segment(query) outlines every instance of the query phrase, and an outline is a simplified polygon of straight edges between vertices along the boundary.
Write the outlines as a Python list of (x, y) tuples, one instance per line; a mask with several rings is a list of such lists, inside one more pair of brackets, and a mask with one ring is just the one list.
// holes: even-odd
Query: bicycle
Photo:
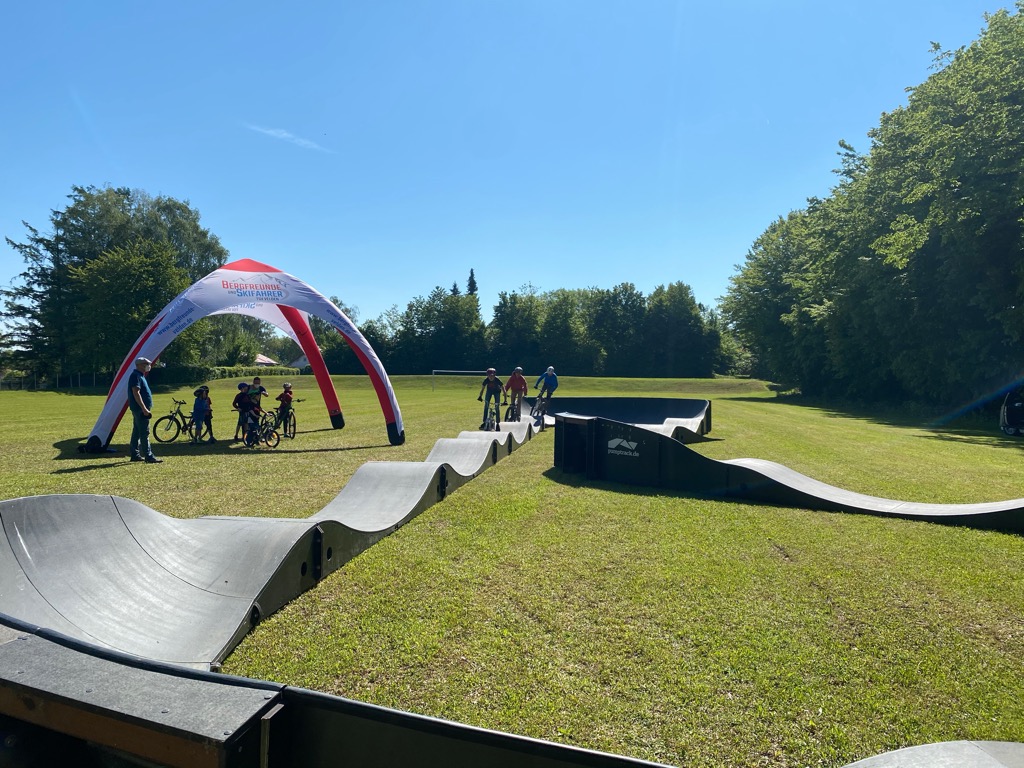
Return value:
[[(261, 421), (271, 424), (271, 428), (278, 431), (283, 438), (294, 439), (296, 432), (296, 426), (297, 422), (293, 406), (288, 411), (285, 417), (281, 417), (280, 407), (265, 412)], [(293, 403), (301, 403), (305, 399), (294, 399)]]
[(504, 420), (507, 422), (517, 422), (521, 421), (521, 411), (522, 397), (521, 395), (517, 397), (514, 396), (511, 404), (507, 401), (502, 405), (508, 405), (504, 415)]
[(537, 397), (531, 410), (531, 417), (536, 420), (542, 419), (546, 414), (551, 397), (551, 393), (549, 391), (545, 397), (545, 391), (543, 388)]
[(258, 420), (254, 415), (250, 415), (242, 443), (249, 448), (256, 448), (261, 442), (270, 448), (276, 448), (280, 441), (280, 436), (275, 427), (275, 421), (270, 412), (263, 412)]
[[(172, 402), (176, 405), (168, 414), (158, 419), (153, 423), (152, 432), (154, 439), (161, 443), (172, 442), (178, 438), (182, 432), (191, 439), (194, 439), (194, 426), (191, 414), (186, 415), (182, 410), (182, 406), (186, 405), (186, 401), (180, 401), (172, 397)], [(204, 422), (200, 428), (199, 440), (209, 436), (209, 426)]]
[(498, 399), (494, 398), (488, 401), (487, 411), (483, 427), (484, 431), (500, 431), (500, 421), (499, 404)]

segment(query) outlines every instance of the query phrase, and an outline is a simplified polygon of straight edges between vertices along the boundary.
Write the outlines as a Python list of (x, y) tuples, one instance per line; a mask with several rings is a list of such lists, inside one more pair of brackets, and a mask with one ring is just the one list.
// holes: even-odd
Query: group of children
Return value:
[[(269, 392), (261, 385), (261, 378), (256, 376), (252, 383), (242, 382), (238, 384), (238, 392), (232, 403), (232, 407), (239, 412), (234, 440), (238, 441), (247, 432), (258, 424), (258, 415), (261, 411), (261, 399)], [(212, 424), (212, 402), (210, 398), (208, 386), (202, 385), (194, 391), (195, 399), (192, 415), (194, 425), (205, 425), (209, 435), (207, 443), (215, 443)], [(284, 383), (282, 392), (275, 398), (280, 404), (279, 411), (279, 419), (283, 421), (292, 406), (293, 396), (291, 383)], [(200, 435), (204, 431), (200, 428), (193, 431), (192, 444), (201, 442)]]
[[(483, 421), (479, 429), (485, 428), (488, 409), (491, 399), (495, 399), (496, 411), (501, 402), (501, 397), (511, 395), (513, 407), (520, 402), (528, 390), (528, 385), (523, 373), (523, 368), (517, 366), (505, 384), (497, 377), (495, 368), (488, 368), (478, 396), (478, 401), (484, 401)], [(540, 388), (539, 396), (550, 398), (559, 383), (553, 366), (549, 366), (546, 371), (539, 376), (535, 384), (535, 388)]]

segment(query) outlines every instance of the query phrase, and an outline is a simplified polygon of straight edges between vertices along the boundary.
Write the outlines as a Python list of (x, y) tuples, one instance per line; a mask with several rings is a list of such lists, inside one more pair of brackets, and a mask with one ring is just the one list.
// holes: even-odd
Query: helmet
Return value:
[(249, 388), (249, 384), (246, 382), (240, 382), (237, 386), (238, 389), (241, 390)]
[(518, 373), (522, 373), (523, 372), (523, 368), (518, 366), (516, 368), (515, 366), (514, 372)]
[(492, 374), (496, 373), (496, 369), (492, 367), (493, 368), (488, 368), (486, 372), (488, 374)]
[(553, 366), (549, 366), (547, 369), (547, 372), (550, 373), (554, 373), (555, 368), (554, 370)]
[(284, 389), (290, 389), (292, 388), (292, 384), (290, 383), (284, 383), (283, 386)]

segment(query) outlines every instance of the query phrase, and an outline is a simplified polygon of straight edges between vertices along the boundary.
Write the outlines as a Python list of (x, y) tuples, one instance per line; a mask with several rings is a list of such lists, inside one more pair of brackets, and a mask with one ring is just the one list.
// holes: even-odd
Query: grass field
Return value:
[[(656, 490), (587, 484), (552, 469), (552, 432), (546, 432), (349, 564), (258, 627), (229, 659), (224, 671), (312, 688), (373, 703), (579, 746), (684, 766), (835, 766), (901, 746), (958, 739), (1024, 741), (1024, 537), (915, 522), (695, 499)], [(389, 447), (379, 407), (366, 379), (338, 377), (347, 429), (333, 431), (311, 379), (297, 379), (299, 435), (274, 450), (249, 451), (236, 444), (158, 446), (163, 465), (128, 464), (124, 453), (88, 457), (76, 452), (103, 405), (98, 394), (0, 393), (8, 423), (0, 457), (1, 498), (44, 493), (107, 493), (128, 496), (172, 516), (231, 514), (304, 517), (321, 509), (366, 460), (422, 461), (437, 440), (479, 424), (478, 380), (445, 379), (432, 390), (430, 377), (395, 378), (408, 439), (402, 447)], [(933, 502), (976, 502), (1024, 496), (1023, 443), (1004, 436), (988, 421), (955, 421), (938, 429), (926, 427), (933, 415), (837, 411), (777, 398), (762, 383), (744, 380), (645, 381), (562, 379), (566, 395), (671, 395), (711, 398), (715, 429), (696, 449), (713, 458), (757, 457), (776, 461), (828, 483), (875, 496)], [(223, 440), (233, 433), (231, 381), (213, 383), (216, 435)], [(187, 392), (157, 392), (157, 415)], [(123, 448), (129, 434), (123, 426), (113, 444)], [(264, 382), (276, 394), (280, 380)]]

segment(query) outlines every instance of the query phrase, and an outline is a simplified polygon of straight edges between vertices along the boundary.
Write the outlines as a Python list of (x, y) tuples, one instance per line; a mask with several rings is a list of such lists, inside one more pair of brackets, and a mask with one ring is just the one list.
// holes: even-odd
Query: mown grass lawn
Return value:
[[(1024, 741), (1024, 537), (914, 522), (697, 499), (628, 486), (591, 486), (552, 469), (552, 432), (546, 432), (361, 556), (258, 627), (229, 659), (224, 671), (292, 684), (461, 722), (672, 764), (690, 766), (837, 766), (900, 746), (957, 739)], [(356, 468), (367, 460), (423, 460), (436, 440), (478, 425), (477, 380), (446, 380), (433, 391), (429, 377), (395, 378), (409, 439), (401, 448), (388, 446), (380, 410), (365, 378), (338, 380), (348, 427), (334, 432), (309, 379), (300, 379), (299, 437), (273, 451), (247, 451), (238, 445), (156, 447), (167, 462), (153, 466), (127, 463), (125, 455), (83, 456), (73, 448), (88, 432), (103, 400), (95, 395), (0, 392), (9, 420), (0, 480), (2, 497), (59, 491), (127, 495), (171, 515), (236, 514), (307, 516), (335, 496)], [(992, 422), (963, 420), (928, 428), (934, 414), (844, 412), (776, 398), (762, 383), (742, 380), (650, 381), (563, 379), (560, 394), (672, 394), (713, 399), (714, 430), (696, 449), (713, 458), (758, 457), (779, 462), (828, 483), (872, 495), (918, 501), (957, 503), (1024, 497), (1023, 443), (1000, 435)], [(217, 438), (230, 437), (232, 382), (217, 382), (213, 392)], [(157, 393), (158, 413), (170, 407), (170, 393)]]

